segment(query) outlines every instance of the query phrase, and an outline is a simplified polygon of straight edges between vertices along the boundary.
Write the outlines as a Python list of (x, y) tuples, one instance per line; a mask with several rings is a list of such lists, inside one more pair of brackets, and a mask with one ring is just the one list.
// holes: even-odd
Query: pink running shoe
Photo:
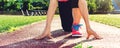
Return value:
[(80, 26), (82, 26), (82, 24), (76, 24), (78, 25), (74, 24), (72, 27), (72, 36), (77, 37), (81, 37), (82, 35), (79, 31)]

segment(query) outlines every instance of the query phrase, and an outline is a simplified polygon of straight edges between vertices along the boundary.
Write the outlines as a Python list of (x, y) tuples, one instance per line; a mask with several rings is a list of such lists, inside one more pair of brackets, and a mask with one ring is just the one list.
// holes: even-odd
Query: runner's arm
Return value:
[(58, 3), (57, 0), (50, 0), (49, 8), (48, 9), (47, 16), (46, 27), (52, 26), (51, 25), (51, 24), (53, 17), (55, 13), (56, 8), (58, 7)]
[(79, 0), (79, 4), (80, 10), (82, 14), (84, 20), (87, 28), (91, 28), (90, 27), (88, 16), (89, 16), (87, 4), (86, 0)]

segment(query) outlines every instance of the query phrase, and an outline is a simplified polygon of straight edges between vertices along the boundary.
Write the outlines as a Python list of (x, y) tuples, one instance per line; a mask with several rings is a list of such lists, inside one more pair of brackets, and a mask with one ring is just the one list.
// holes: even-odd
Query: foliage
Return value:
[[(73, 48), (83, 48), (83, 44), (81, 43), (77, 45)], [(87, 46), (87, 48), (93, 48), (93, 46)]]
[(17, 28), (17, 27), (21, 26), (35, 22), (45, 20), (47, 18), (44, 16), (26, 16), (28, 17), (24, 16), (17, 16), (11, 15), (13, 16), (0, 16), (0, 32), (3, 32), (7, 30), (12, 31), (16, 30)]
[(87, 0), (89, 12), (92, 13), (101, 12), (105, 13), (103, 12), (111, 12), (113, 9), (112, 0)]
[(27, 5), (26, 3), (28, 10), (32, 10), (37, 8), (38, 9), (46, 9), (47, 10), (49, 4), (49, 0), (0, 0), (0, 10), (9, 11), (18, 11), (24, 7), (23, 3), (24, 4), (25, 2), (29, 2), (28, 3)]
[(82, 46), (82, 42), (81, 44), (76, 45), (74, 48), (84, 48)]
[(96, 12), (97, 9), (96, 0), (87, 0), (89, 12), (92, 13)]
[(113, 10), (112, 0), (98, 0), (96, 1), (97, 7), (97, 11), (105, 12), (109, 12)]
[(86, 48), (93, 48), (93, 46), (89, 46)]
[[(49, 5), (50, 0), (0, 0), (0, 10), (9, 11), (20, 11), (18, 10), (23, 9), (24, 5), (23, 6), (24, 2), (28, 2), (29, 3), (25, 5), (27, 5), (27, 9), (30, 10), (47, 10)], [(111, 12), (113, 9), (112, 0), (87, 0), (89, 12), (91, 13), (102, 12)]]

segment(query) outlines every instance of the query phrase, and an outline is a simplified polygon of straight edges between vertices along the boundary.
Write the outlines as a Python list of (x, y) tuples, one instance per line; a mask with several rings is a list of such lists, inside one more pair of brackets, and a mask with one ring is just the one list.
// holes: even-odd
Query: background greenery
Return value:
[(87, 0), (88, 4), (88, 8), (90, 13), (108, 13), (112, 11), (113, 11), (113, 9), (112, 0)]
[(9, 11), (17, 11), (23, 8), (24, 4), (25, 3), (29, 3), (27, 4), (28, 10), (39, 9), (47, 9), (47, 8), (49, 4), (49, 0), (0, 0), (0, 10)]
[[(28, 8), (28, 10), (47, 10), (48, 9), (49, 1), (51, 0), (0, 0), (0, 11), (18, 11), (24, 7), (23, 3), (24, 4), (25, 3), (29, 3), (26, 5)], [(113, 9), (112, 0), (87, 0), (88, 4), (89, 12), (92, 13), (102, 13), (111, 12)], [(57, 9), (57, 11), (58, 11), (58, 10)]]
[(26, 16), (28, 17), (24, 16), (20, 16), (8, 15), (9, 16), (4, 15), (0, 15), (0, 32), (5, 32), (6, 30), (13, 29), (17, 27), (21, 26), (35, 22), (45, 20), (46, 18), (46, 16)]

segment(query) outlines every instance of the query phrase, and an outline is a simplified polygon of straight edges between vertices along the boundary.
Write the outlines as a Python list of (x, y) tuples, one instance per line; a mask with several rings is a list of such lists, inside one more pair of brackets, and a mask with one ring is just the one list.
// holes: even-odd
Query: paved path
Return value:
[[(119, 40), (120, 34), (120, 28), (118, 28), (102, 24), (94, 22), (90, 22), (91, 26), (99, 35), (103, 37), (103, 39), (101, 40), (95, 40), (89, 39), (91, 40), (86, 40), (86, 37), (85, 26), (83, 26), (83, 32), (82, 32), (84, 36), (80, 38), (76, 38), (69, 36), (72, 34), (64, 34), (63, 30), (62, 32), (60, 21), (59, 18), (55, 17), (57, 18), (54, 18), (54, 20), (52, 24), (52, 29), (51, 27), (52, 35), (56, 38), (52, 39), (45, 38), (41, 40), (34, 40), (33, 38), (37, 36), (42, 33), (43, 30), (45, 26), (45, 21), (41, 22), (38, 22), (31, 24), (25, 26), (19, 30), (18, 30), (13, 33), (1, 34), (0, 37), (0, 48), (71, 48), (75, 46), (76, 44), (81, 43), (83, 44), (83, 48), (87, 48), (87, 46), (93, 46), (95, 48), (120, 48), (120, 38)], [(81, 22), (84, 24), (84, 23), (82, 20)]]

